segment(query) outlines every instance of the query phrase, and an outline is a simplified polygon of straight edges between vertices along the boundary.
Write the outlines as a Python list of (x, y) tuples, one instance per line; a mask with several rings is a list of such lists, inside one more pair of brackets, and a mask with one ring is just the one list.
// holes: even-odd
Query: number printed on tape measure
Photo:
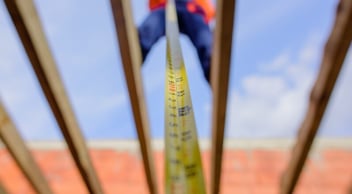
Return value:
[(178, 115), (180, 116), (184, 116), (188, 115), (191, 111), (191, 107), (187, 105), (187, 106), (182, 107), (178, 108)]
[(190, 130), (186, 130), (188, 131), (182, 132), (182, 141), (186, 141), (192, 139), (192, 135)]
[(181, 161), (178, 159), (170, 159), (170, 163), (172, 164), (176, 164), (177, 165), (181, 164)]
[(180, 176), (171, 176), (172, 180), (176, 181), (179, 180), (180, 180)]
[(176, 80), (176, 82), (182, 82), (184, 80), (183, 77), (177, 77)]
[(183, 90), (179, 91), (177, 91), (177, 96), (179, 96), (180, 97), (185, 95), (185, 91)]
[(177, 127), (178, 125), (178, 124), (174, 122), (170, 122), (168, 123), (170, 127)]
[(178, 138), (178, 134), (177, 133), (173, 133), (171, 132), (170, 131), (169, 136), (173, 138)]
[(170, 113), (169, 116), (172, 117), (177, 117), (177, 115), (173, 113)]
[(177, 145), (178, 146), (174, 146), (174, 148), (176, 151), (180, 151), (181, 149), (181, 147)]
[(186, 175), (188, 178), (196, 176), (196, 171), (190, 171), (192, 172), (187, 172)]
[(191, 165), (187, 165), (185, 166), (186, 174), (187, 177), (191, 177), (196, 175), (196, 164), (189, 164)]
[(179, 40), (179, 35), (177, 23), (176, 10), (174, 4), (174, 0), (167, 0), (166, 21), (167, 60), (166, 69), (165, 92), (165, 139), (165, 190), (165, 194), (206, 194), (202, 169), (201, 158), (198, 142), (193, 110), (187, 76), (186, 68), (183, 60), (181, 48)]
[(169, 105), (167, 106), (171, 109), (176, 109), (176, 106), (174, 105)]
[(170, 98), (169, 96), (168, 100), (172, 102), (176, 102), (176, 99)]
[(170, 83), (172, 84), (169, 84), (169, 91), (173, 92), (176, 91), (176, 85), (174, 83)]

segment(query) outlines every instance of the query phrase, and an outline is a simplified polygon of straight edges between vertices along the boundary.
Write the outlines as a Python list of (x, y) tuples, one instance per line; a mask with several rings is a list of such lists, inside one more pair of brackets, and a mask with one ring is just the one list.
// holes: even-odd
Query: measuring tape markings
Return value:
[(167, 58), (165, 98), (165, 130), (166, 148), (165, 150), (166, 194), (205, 194), (205, 190), (201, 159), (197, 136), (196, 128), (189, 87), (185, 67), (183, 62), (179, 39), (179, 34), (176, 11), (174, 2), (169, 0), (167, 4), (166, 15)]

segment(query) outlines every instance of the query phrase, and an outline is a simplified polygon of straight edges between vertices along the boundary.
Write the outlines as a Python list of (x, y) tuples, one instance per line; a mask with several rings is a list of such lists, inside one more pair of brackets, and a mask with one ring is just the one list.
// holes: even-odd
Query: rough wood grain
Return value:
[[(37, 193), (43, 193), (48, 194), (52, 193), (47, 181), (42, 173), (40, 169), (27, 148), (23, 140), (15, 126), (11, 120), (4, 107), (0, 101), (0, 138), (17, 164), (32, 186)], [(4, 189), (2, 190), (0, 184), (0, 193), (5, 193)]]
[(8, 193), (2, 185), (0, 182), (0, 194), (7, 194)]
[(341, 0), (337, 8), (337, 11), (334, 26), (325, 46), (324, 53), (321, 64), (319, 75), (311, 92), (310, 101), (306, 115), (306, 116), (300, 128), (297, 141), (292, 152), (292, 157), (288, 166), (288, 167), (283, 175), (281, 185), (281, 194), (289, 194), (293, 192), (296, 184), (301, 172), (314, 139), (325, 111), (338, 76), (352, 39), (352, 0)]
[(90, 159), (87, 147), (66, 94), (64, 87), (58, 72), (47, 42), (38, 16), (34, 5), (33, 0), (5, 0), (6, 5), (20, 38), (31, 63), (44, 93), (67, 143), (70, 151), (84, 181), (87, 186), (90, 193), (99, 194), (103, 193), (102, 189), (97, 176)]
[(217, 0), (216, 25), (213, 50), (211, 72), (211, 80), (213, 92), (212, 119), (212, 132), (211, 173), (211, 178), (210, 193), (214, 194), (218, 194), (220, 189), (221, 173), (222, 161), (223, 145), (226, 117), (226, 113), (228, 90), (229, 77), (231, 61), (233, 29), (236, 0)]
[(140, 147), (142, 154), (145, 172), (150, 193), (154, 194), (158, 192), (157, 187), (156, 176), (152, 154), (149, 131), (149, 126), (147, 114), (140, 70), (141, 64), (141, 52), (138, 39), (137, 32), (132, 16), (132, 12), (130, 2), (129, 0), (110, 0), (116, 28), (124, 72), (128, 88), (129, 95), (133, 113), (135, 124), (137, 130)]

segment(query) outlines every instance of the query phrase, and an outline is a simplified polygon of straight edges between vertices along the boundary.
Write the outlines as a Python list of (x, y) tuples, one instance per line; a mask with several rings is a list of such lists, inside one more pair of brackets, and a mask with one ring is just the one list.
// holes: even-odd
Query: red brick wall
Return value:
[[(223, 175), (221, 185), (222, 194), (239, 194), (243, 193), (250, 194), (272, 194), (279, 193), (279, 180), (289, 158), (289, 153), (285, 151), (269, 150), (226, 150), (224, 154), (223, 163)], [(330, 149), (313, 154), (308, 162), (299, 182), (296, 193), (309, 194), (330, 194), (347, 193), (348, 187), (352, 182), (352, 150), (338, 150)], [(106, 149), (102, 150), (91, 150), (91, 154), (95, 166), (104, 189), (107, 194), (118, 194), (122, 193), (133, 194), (147, 194), (147, 187), (143, 171), (143, 167), (139, 153), (124, 152)], [(67, 150), (35, 150), (33, 154), (55, 193), (62, 194), (83, 194), (87, 192), (83, 184), (71, 158)], [(0, 149), (0, 179), (8, 191), (15, 194), (21, 194), (34, 193), (24, 177), (14, 163), (14, 162), (6, 150)], [(164, 159), (161, 152), (154, 153), (155, 159), (160, 191), (162, 192)], [(203, 165), (205, 169), (206, 180), (209, 182), (209, 152), (203, 152)]]

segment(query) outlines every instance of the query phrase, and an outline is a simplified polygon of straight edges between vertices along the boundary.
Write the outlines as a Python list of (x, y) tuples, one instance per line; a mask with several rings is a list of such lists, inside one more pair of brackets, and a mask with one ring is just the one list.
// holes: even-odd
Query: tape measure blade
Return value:
[(167, 194), (181, 194), (188, 193), (205, 194), (204, 178), (202, 168), (201, 158), (197, 135), (196, 127), (188, 82), (187, 75), (183, 61), (179, 39), (179, 35), (175, 5), (173, 1), (167, 3), (166, 26), (167, 50), (166, 85), (165, 86), (165, 179), (166, 187), (165, 189)]

